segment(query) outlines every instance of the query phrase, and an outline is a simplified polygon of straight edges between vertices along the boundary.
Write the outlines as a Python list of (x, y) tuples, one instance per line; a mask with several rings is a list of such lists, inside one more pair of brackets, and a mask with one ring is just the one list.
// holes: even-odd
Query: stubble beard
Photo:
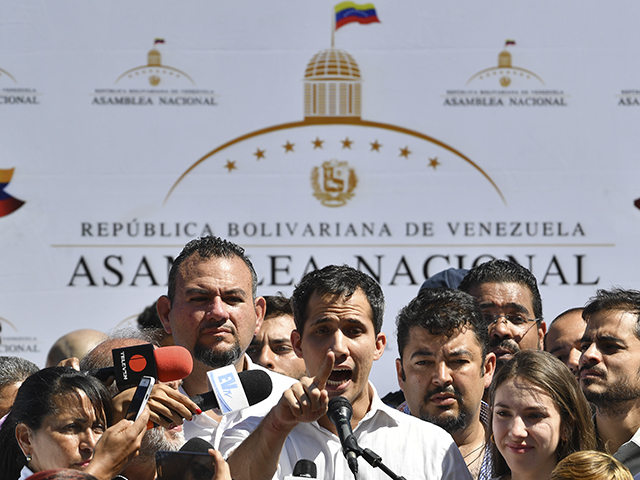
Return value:
[(198, 343), (194, 347), (193, 355), (196, 360), (212, 368), (219, 368), (230, 365), (235, 365), (240, 359), (244, 353), (241, 348), (238, 340), (236, 337), (232, 346), (226, 350), (220, 351), (213, 349), (215, 348)]
[(586, 389), (582, 389), (587, 401), (596, 405), (600, 412), (606, 416), (618, 416), (628, 410), (626, 403), (633, 400), (640, 398), (640, 388), (627, 379), (619, 380), (610, 385), (606, 385), (604, 390), (599, 392), (595, 392), (588, 389), (588, 384)]
[(455, 395), (458, 406), (458, 415), (432, 415), (421, 409), (420, 414), (420, 418), (425, 421), (432, 423), (442, 428), (450, 434), (463, 430), (467, 427), (468, 418), (466, 406), (465, 407), (463, 396), (457, 390), (452, 387), (451, 389), (443, 388), (433, 390), (427, 393), (423, 402), (427, 403), (429, 398), (435, 394), (442, 392), (443, 393), (452, 393)]

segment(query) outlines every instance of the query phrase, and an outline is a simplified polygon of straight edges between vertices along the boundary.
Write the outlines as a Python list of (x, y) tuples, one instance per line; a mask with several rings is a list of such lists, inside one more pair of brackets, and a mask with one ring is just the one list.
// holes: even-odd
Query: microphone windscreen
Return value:
[(345, 408), (351, 413), (353, 410), (349, 400), (342, 396), (337, 396), (332, 398), (329, 402), (328, 407), (328, 412), (330, 416), (336, 412), (341, 408)]
[(180, 448), (179, 452), (202, 453), (207, 453), (209, 449), (214, 449), (213, 445), (207, 441), (203, 439), (198, 437), (194, 437), (189, 440)]
[(253, 405), (262, 401), (268, 397), (272, 393), (273, 385), (271, 379), (267, 373), (261, 370), (248, 370), (239, 373), (239, 378), (246, 396), (249, 404)]
[(168, 382), (180, 380), (188, 376), (191, 372), (193, 368), (193, 360), (191, 354), (185, 347), (177, 346), (169, 346), (158, 348), (154, 350), (154, 356), (156, 364), (158, 379), (161, 382)]
[(295, 465), (293, 471), (293, 477), (312, 478), (317, 478), (317, 469), (316, 465), (313, 461), (306, 459), (300, 459)]

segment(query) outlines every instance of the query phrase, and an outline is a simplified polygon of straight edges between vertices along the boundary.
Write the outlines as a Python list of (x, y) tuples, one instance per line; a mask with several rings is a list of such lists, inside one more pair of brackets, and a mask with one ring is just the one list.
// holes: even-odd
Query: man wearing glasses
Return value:
[(459, 289), (468, 293), (476, 298), (483, 314), (490, 335), (490, 350), (497, 356), (497, 370), (517, 352), (528, 349), (541, 349), (547, 326), (542, 319), (542, 303), (536, 280), (529, 270), (514, 262), (496, 259), (480, 265), (470, 270), (461, 282)]

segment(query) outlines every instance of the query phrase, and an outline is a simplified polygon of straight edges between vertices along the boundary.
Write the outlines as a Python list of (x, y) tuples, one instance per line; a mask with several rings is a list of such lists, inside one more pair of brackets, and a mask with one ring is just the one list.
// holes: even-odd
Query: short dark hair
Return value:
[(462, 291), (445, 288), (422, 289), (418, 295), (398, 313), (396, 320), (398, 350), (401, 361), (413, 327), (421, 327), (432, 335), (451, 337), (461, 328), (468, 327), (474, 332), (476, 340), (481, 348), (483, 362), (489, 348), (489, 334), (483, 319), (483, 315), (474, 297)]
[(264, 319), (267, 320), (271, 318), (280, 316), (285, 315), (293, 316), (293, 312), (290, 299), (281, 294), (270, 296), (262, 296), (265, 300), (266, 304), (266, 311)]
[(173, 261), (169, 274), (168, 283), (168, 298), (172, 303), (175, 295), (176, 281), (180, 266), (190, 257), (197, 253), (201, 259), (220, 258), (229, 258), (238, 257), (246, 264), (251, 274), (252, 280), (252, 295), (255, 300), (257, 289), (257, 275), (251, 262), (245, 254), (245, 249), (230, 241), (214, 236), (206, 236), (189, 241), (177, 257)]
[(582, 313), (583, 318), (587, 321), (591, 315), (597, 312), (609, 310), (619, 311), (623, 311), (637, 316), (635, 332), (640, 339), (640, 291), (614, 287), (610, 290), (598, 289), (595, 296), (590, 298)]
[(529, 270), (517, 263), (500, 259), (495, 259), (479, 265), (471, 269), (463, 279), (458, 288), (460, 290), (469, 293), (472, 288), (487, 283), (515, 283), (527, 287), (532, 296), (533, 315), (540, 321), (543, 317), (542, 302), (537, 282), (535, 277)]
[(23, 382), (26, 378), (40, 370), (38, 366), (24, 358), (12, 356), (0, 356), (0, 390), (9, 385)]
[(360, 271), (346, 265), (330, 265), (321, 269), (312, 271), (306, 274), (295, 288), (292, 297), (292, 304), (295, 324), (298, 331), (302, 334), (306, 318), (306, 312), (309, 301), (313, 294), (322, 295), (333, 295), (348, 298), (352, 296), (357, 289), (361, 289), (365, 295), (372, 310), (372, 320), (376, 336), (381, 332), (383, 322), (385, 305), (384, 300), (384, 295), (380, 286), (372, 277)]

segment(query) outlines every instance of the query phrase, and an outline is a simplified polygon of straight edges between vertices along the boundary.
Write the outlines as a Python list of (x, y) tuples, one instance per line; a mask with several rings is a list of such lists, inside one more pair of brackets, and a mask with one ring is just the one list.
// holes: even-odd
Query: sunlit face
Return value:
[(240, 257), (203, 259), (196, 253), (186, 259), (180, 267), (176, 282), (175, 296), (171, 304), (166, 296), (158, 300), (158, 312), (166, 331), (172, 334), (176, 344), (183, 346), (191, 352), (196, 360), (214, 368), (237, 363), (241, 358), (261, 324), (264, 313), (264, 299), (260, 297), (254, 302), (252, 295), (252, 276), (247, 266)]
[[(532, 294), (526, 286), (516, 283), (506, 282), (508, 283), (486, 283), (475, 286), (469, 290), (470, 294), (476, 298), (484, 315), (521, 315), (528, 320), (535, 319)], [(490, 337), (490, 351), (496, 355), (498, 368), (505, 363), (516, 353), (521, 350), (541, 348), (543, 338), (546, 331), (546, 326), (543, 321), (539, 327), (536, 322), (530, 322), (519, 327), (511, 323), (503, 317), (487, 325)]]
[[(552, 398), (544, 390), (521, 378), (515, 378), (506, 381), (497, 388), (493, 408), (492, 426), (495, 443), (513, 474), (529, 473), (530, 478), (546, 478), (557, 463), (557, 450), (561, 435), (561, 415)], [(540, 471), (540, 475), (534, 474)]]
[[(84, 392), (78, 390), (77, 394), (69, 394), (53, 399), (56, 406), (56, 411), (44, 417), (41, 427), (34, 432), (23, 424), (17, 430), (16, 435), (24, 453), (32, 456), (32, 460), (28, 464), (29, 468), (35, 472), (51, 469), (64, 468), (83, 470), (88, 466), (93, 456), (95, 445), (106, 429), (103, 412), (99, 412), (100, 418), (97, 418), (92, 404)], [(24, 433), (20, 434), (21, 428)]]
[(15, 383), (9, 384), (4, 387), (0, 389), (0, 418), (9, 413), (15, 399), (18, 390), (21, 385), (21, 381), (20, 383)]
[(602, 409), (614, 408), (624, 402), (640, 398), (640, 340), (636, 334), (637, 315), (618, 310), (604, 310), (590, 315), (581, 343), (582, 354), (580, 358), (580, 385), (587, 399)]
[(317, 374), (324, 362), (328, 351), (335, 352), (335, 363), (326, 387), (330, 398), (340, 395), (346, 397), (356, 409), (356, 404), (368, 406), (369, 398), (368, 378), (374, 360), (378, 360), (383, 352), (387, 341), (383, 333), (375, 334), (371, 308), (363, 291), (358, 289), (348, 298), (313, 294), (308, 302), (302, 338), (296, 329), (292, 334), (293, 345), (299, 355), (303, 357), (307, 368), (308, 375), (312, 377)]
[(296, 328), (292, 315), (280, 315), (265, 319), (260, 329), (252, 341), (246, 352), (254, 362), (278, 373), (299, 379), (306, 374), (304, 359), (298, 357), (295, 353), (291, 341), (291, 332)]
[(571, 370), (574, 375), (578, 376), (578, 366), (581, 353), (580, 347), (582, 337), (585, 331), (586, 323), (583, 319), (581, 313), (581, 309), (564, 315), (555, 320), (551, 325), (544, 339), (545, 346), (545, 350), (558, 358)]
[(413, 415), (436, 424), (453, 434), (479, 421), (479, 412), (484, 389), (488, 387), (492, 379), (495, 366), (495, 357), (491, 353), (483, 362), (482, 349), (473, 331), (467, 328), (460, 329), (450, 337), (429, 334), (423, 327), (415, 326), (410, 331), (401, 362), (399, 358), (396, 363), (399, 384), (403, 391), (410, 410)]

